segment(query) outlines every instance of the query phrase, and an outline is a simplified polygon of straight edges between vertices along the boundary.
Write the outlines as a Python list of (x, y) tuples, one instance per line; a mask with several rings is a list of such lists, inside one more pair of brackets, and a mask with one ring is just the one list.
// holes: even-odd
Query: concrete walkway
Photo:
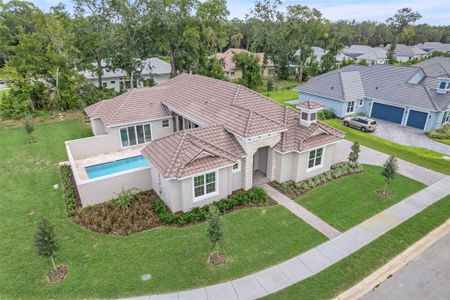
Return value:
[(355, 252), (369, 243), (413, 216), (419, 213), (428, 206), (450, 194), (450, 175), (398, 203), (371, 218), (336, 237), (308, 251), (281, 263), (256, 273), (234, 280), (223, 283), (175, 293), (140, 297), (134, 299), (206, 299), (210, 300), (219, 299), (256, 299), (276, 292), (316, 274)]
[[(430, 185), (446, 177), (446, 175), (439, 173), (435, 171), (424, 168), (403, 160), (398, 159), (399, 173), (403, 175), (423, 183), (427, 185)], [(363, 164), (382, 166), (386, 160), (390, 156), (386, 154), (372, 149), (362, 146), (361, 147), (360, 157), (358, 161)], [(351, 150), (352, 142), (347, 140), (343, 140), (337, 144), (335, 155), (335, 159), (334, 163), (348, 161), (348, 155)]]
[(327, 223), (286, 196), (272, 187), (267, 184), (261, 186), (261, 187), (265, 189), (268, 195), (279, 204), (283, 206), (314, 228), (329, 238), (335, 238), (342, 233)]

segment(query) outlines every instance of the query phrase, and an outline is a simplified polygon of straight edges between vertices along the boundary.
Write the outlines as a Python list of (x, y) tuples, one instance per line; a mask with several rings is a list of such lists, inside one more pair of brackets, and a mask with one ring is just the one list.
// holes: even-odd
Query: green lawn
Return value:
[(442, 158), (443, 154), (422, 148), (407, 146), (396, 143), (380, 138), (369, 133), (365, 133), (342, 125), (342, 121), (337, 119), (333, 119), (331, 120), (325, 120), (324, 122), (345, 132), (346, 134), (346, 139), (353, 141), (357, 141), (362, 145), (366, 146), (375, 150), (389, 154), (423, 167), (434, 170), (438, 172), (450, 175), (450, 160), (446, 160)]
[[(206, 262), (211, 246), (206, 236), (206, 224), (201, 224), (185, 228), (165, 227), (123, 237), (102, 235), (88, 231), (71, 222), (66, 216), (61, 191), (52, 189), (52, 185), (60, 182), (57, 163), (66, 159), (64, 141), (89, 136), (91, 131), (78, 120), (35, 125), (36, 144), (26, 144), (27, 136), (22, 128), (0, 129), (0, 218), (2, 222), (0, 229), (0, 298), (113, 298), (186, 289), (217, 283), (249, 274), (285, 260), (323, 242), (326, 238), (282, 207), (245, 209), (224, 216), (225, 238), (224, 249), (232, 262), (220, 267), (213, 267)], [(32, 244), (35, 227), (40, 216), (45, 216), (55, 224), (61, 247), (57, 254), (57, 259), (68, 266), (70, 272), (61, 284), (48, 284), (44, 277), (52, 266), (49, 261), (37, 256), (34, 252)], [(146, 282), (140, 281), (140, 276), (145, 273), (152, 274), (152, 279)]]
[(321, 299), (331, 299), (350, 288), (382, 266), (390, 260), (437, 227), (447, 221), (450, 216), (450, 195), (426, 209), (422, 212), (383, 235), (379, 238), (348, 257), (326, 269), (318, 274), (296, 284), (266, 298), (271, 300), (280, 299), (306, 299), (310, 300)]
[(381, 167), (364, 165), (364, 173), (343, 177), (316, 188), (309, 192), (304, 196), (297, 199), (298, 203), (312, 212), (331, 225), (339, 230), (344, 231), (354, 226), (424, 188), (426, 186), (421, 183), (400, 175), (393, 181), (392, 186), (387, 189), (392, 194), (387, 198), (383, 198), (375, 191), (384, 187), (384, 181), (381, 175)]
[(2, 88), (4, 89), (0, 89), (0, 97), (1, 97), (6, 94), (8, 93), (9, 89), (10, 88)]

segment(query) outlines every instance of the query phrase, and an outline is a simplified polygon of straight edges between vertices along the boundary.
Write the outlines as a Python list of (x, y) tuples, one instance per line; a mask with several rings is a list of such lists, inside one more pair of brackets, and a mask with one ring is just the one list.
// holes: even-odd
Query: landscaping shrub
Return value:
[(333, 119), (336, 118), (336, 115), (333, 109), (329, 108), (327, 108), (318, 112), (318, 119), (321, 120)]
[(289, 181), (281, 183), (274, 181), (269, 184), (273, 187), (292, 199), (295, 199), (316, 187), (326, 183), (344, 176), (359, 173), (363, 171), (362, 165), (352, 162), (344, 162), (332, 166), (330, 170), (326, 172), (321, 174), (304, 180), (296, 183), (293, 181)]
[(450, 139), (450, 124), (445, 124), (442, 128), (438, 129), (436, 129), (427, 133), (428, 136), (433, 139)]
[(132, 189), (126, 190), (122, 189), (122, 190), (114, 200), (119, 207), (121, 207), (124, 212), (125, 212), (129, 209), (128, 208), (134, 199), (134, 193), (133, 195), (134, 190)]
[(61, 165), (60, 168), (61, 179), (61, 183), (64, 195), (65, 205), (66, 203), (66, 209), (68, 216), (74, 215), (79, 205), (78, 197), (78, 193), (72, 181), (72, 173), (70, 165)]

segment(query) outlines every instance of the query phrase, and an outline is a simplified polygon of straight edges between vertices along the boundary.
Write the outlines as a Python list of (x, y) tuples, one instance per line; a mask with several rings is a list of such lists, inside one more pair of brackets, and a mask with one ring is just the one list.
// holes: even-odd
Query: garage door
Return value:
[(376, 103), (373, 103), (372, 113), (371, 115), (372, 117), (397, 123), (401, 124), (403, 116), (404, 110), (404, 108), (401, 108), (393, 106), (383, 104), (374, 102)]
[(423, 112), (412, 110), (410, 110), (407, 122), (407, 126), (414, 127), (420, 129), (424, 129), (428, 114)]

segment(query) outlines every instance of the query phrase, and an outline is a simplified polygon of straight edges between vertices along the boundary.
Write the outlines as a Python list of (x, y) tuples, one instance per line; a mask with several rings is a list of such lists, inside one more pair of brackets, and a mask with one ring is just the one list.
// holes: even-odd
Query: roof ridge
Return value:
[(235, 92), (233, 96), (233, 98), (231, 104), (231, 105), (235, 105), (235, 101), (236, 101), (238, 93), (240, 89), (240, 85), (237, 85)]
[(342, 95), (344, 100), (346, 100), (345, 90), (344, 87), (343, 83), (342, 76), (343, 71), (341, 71), (340, 70), (339, 75), (340, 80), (339, 80), (341, 87)]
[(179, 153), (184, 143), (184, 141), (186, 137), (189, 133), (187, 131), (183, 131), (185, 132), (182, 132), (182, 136), (179, 144), (175, 152), (175, 153), (170, 162), (165, 175), (169, 174), (169, 171), (172, 169), (177, 157), (179, 156)]
[(128, 102), (129, 98), (134, 91), (134, 89), (124, 94), (121, 94), (125, 96), (123, 101), (122, 102), (116, 110), (114, 114), (113, 113), (113, 118), (117, 116), (116, 115), (120, 112), (121, 112), (121, 108)]
[(440, 109), (437, 105), (437, 104), (434, 100), (427, 86), (423, 86), (423, 87), (425, 90), (427, 94), (429, 99), (433, 106), (436, 110), (440, 110)]

